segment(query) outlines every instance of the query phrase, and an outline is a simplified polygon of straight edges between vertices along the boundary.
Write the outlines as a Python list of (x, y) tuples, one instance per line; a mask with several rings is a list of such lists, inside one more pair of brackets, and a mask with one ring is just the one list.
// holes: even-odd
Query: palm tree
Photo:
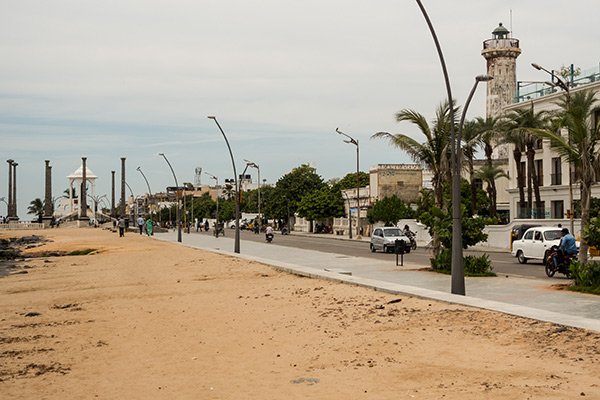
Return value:
[(30, 204), (28, 207), (28, 214), (30, 214), (37, 215), (38, 219), (38, 222), (41, 222), (44, 215), (44, 205), (43, 201), (39, 198), (36, 198), (30, 202)]
[[(531, 219), (532, 214), (533, 196), (533, 192), (535, 195), (535, 216), (539, 215), (543, 208), (542, 205), (538, 179), (539, 173), (535, 169), (535, 148), (539, 137), (547, 133), (550, 126), (550, 114), (546, 111), (534, 112), (533, 102), (530, 108), (514, 110), (507, 115), (507, 135), (515, 145), (520, 144), (519, 152), (525, 146), (527, 159), (527, 183), (528, 195), (527, 199), (528, 215)], [(519, 173), (520, 165), (520, 158), (517, 165), (517, 170)]]
[[(582, 228), (589, 224), (589, 212), (591, 201), (591, 187), (597, 180), (600, 169), (600, 154), (598, 150), (600, 143), (600, 123), (595, 117), (596, 113), (600, 112), (600, 107), (592, 91), (581, 91), (571, 95), (567, 94), (558, 104), (562, 110), (558, 117), (558, 123), (567, 129), (568, 133), (566, 138), (559, 133), (546, 132), (543, 137), (550, 138), (557, 153), (574, 167), (576, 175), (580, 177), (581, 203), (581, 224)], [(579, 258), (583, 263), (587, 261), (588, 246), (583, 239), (580, 248)]]
[(479, 169), (475, 174), (476, 177), (487, 183), (487, 191), (490, 202), (489, 209), (490, 217), (496, 217), (497, 199), (497, 190), (495, 185), (495, 181), (500, 178), (509, 178), (508, 174), (498, 166), (490, 166), (486, 164)]
[[(475, 121), (476, 125), (475, 127), (480, 145), (484, 152), (486, 159), (486, 164), (490, 170), (493, 166), (493, 149), (501, 142), (501, 138), (506, 128), (506, 120), (500, 117), (493, 117), (489, 116), (485, 118), (477, 117)], [(497, 193), (495, 180), (487, 183), (492, 186), (492, 192)], [(496, 208), (496, 198), (489, 200)], [(496, 211), (495, 207), (491, 215), (496, 215)]]
[[(396, 120), (400, 122), (407, 121), (417, 126), (426, 139), (423, 144), (405, 134), (393, 134), (386, 132), (378, 132), (370, 138), (387, 139), (390, 144), (406, 152), (416, 162), (429, 169), (432, 173), (432, 183), (436, 207), (443, 208), (444, 203), (443, 190), (443, 183), (450, 181), (451, 172), (450, 163), (450, 104), (446, 102), (439, 105), (436, 111), (436, 116), (431, 126), (423, 115), (413, 110), (404, 109), (396, 114)], [(434, 254), (438, 255), (440, 247), (439, 240), (434, 231), (433, 244)]]

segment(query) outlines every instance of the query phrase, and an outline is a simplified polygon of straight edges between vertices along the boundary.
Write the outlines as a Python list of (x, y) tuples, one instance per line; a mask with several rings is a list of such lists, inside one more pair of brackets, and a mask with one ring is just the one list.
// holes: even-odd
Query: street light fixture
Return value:
[(177, 236), (177, 240), (178, 242), (182, 242), (181, 222), (180, 219), (180, 210), (179, 191), (179, 187), (175, 173), (169, 161), (165, 155), (164, 153), (159, 153), (159, 156), (162, 156), (167, 163), (171, 171), (175, 181), (176, 189), (176, 212)]
[[(546, 72), (551, 75), (552, 82), (551, 86), (558, 86), (565, 91), (567, 102), (570, 102), (570, 91), (568, 86), (559, 76), (554, 74), (554, 71), (550, 71), (540, 65), (536, 63), (531, 64), (536, 70), (542, 70)], [(572, 181), (572, 173), (571, 162), (569, 160), (569, 189), (570, 215), (570, 232), (574, 235), (574, 205)], [(570, 132), (568, 138), (570, 145)], [(556, 84), (553, 82), (556, 78)]]
[[(339, 130), (339, 128), (336, 128), (336, 132), (341, 135), (345, 136), (349, 140), (344, 140), (345, 143), (352, 144), (356, 146), (356, 190), (357, 212), (357, 225), (356, 223), (357, 234), (356, 238), (359, 239), (361, 238), (360, 233), (360, 188), (359, 165), (359, 142), (355, 139)], [(349, 207), (349, 220), (353, 219), (352, 218), (351, 213), (351, 209)], [(349, 238), (352, 239), (351, 226), (349, 227), (350, 231)]]
[[(135, 169), (138, 171), (139, 171), (145, 181), (145, 182), (147, 185), (148, 191), (148, 195), (149, 199), (147, 200), (151, 200), (152, 196), (152, 194), (150, 186), (148, 181), (140, 166), (139, 166)], [(150, 210), (150, 214), (152, 215), (152, 210), (149, 209), (151, 208), (147, 201), (146, 207)]]
[(258, 214), (262, 224), (261, 211), (261, 205), (260, 180), (260, 169), (259, 165), (246, 159), (243, 160), (246, 162), (246, 166), (249, 167), (256, 168), (258, 172), (258, 188), (257, 186), (258, 194)]
[(456, 152), (460, 147), (460, 143), (456, 139), (454, 123), (454, 100), (452, 95), (450, 81), (441, 47), (433, 26), (429, 17), (421, 1), (417, 0), (416, 1), (425, 19), (435, 44), (442, 69), (448, 98), (451, 142), (452, 176), (452, 233), (451, 294), (465, 295), (464, 266), (462, 240), (461, 204), (460, 189), (460, 178), (461, 174), (460, 165), (460, 158)]
[[(216, 219), (215, 225), (215, 229), (219, 228), (218, 227), (219, 215), (219, 190), (218, 177), (215, 176), (206, 172), (205, 172), (209, 177), (215, 180), (216, 190), (216, 210), (215, 221)], [(218, 235), (215, 236), (218, 237)]]
[(236, 195), (235, 224), (235, 229), (234, 252), (236, 253), (240, 253), (240, 225), (239, 227), (240, 219), (240, 187), (238, 184), (238, 178), (234, 159), (232, 151), (227, 138), (216, 117), (214, 116), (207, 116), (208, 119), (213, 119), (223, 136), (227, 145), (230, 155), (233, 169), (235, 186), (237, 191)]

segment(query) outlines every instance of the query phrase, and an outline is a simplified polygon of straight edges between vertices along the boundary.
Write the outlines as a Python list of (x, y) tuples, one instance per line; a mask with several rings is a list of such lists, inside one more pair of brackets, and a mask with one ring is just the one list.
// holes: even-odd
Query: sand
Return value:
[(0, 399), (454, 399), (600, 399), (600, 334), (478, 309), (400, 295), (392, 295), (354, 286), (285, 274), (267, 265), (172, 244), (131, 233), (122, 238), (108, 230), (64, 228), (32, 232), (0, 232), (0, 239), (36, 233), (51, 241), (25, 251), (39, 255), (42, 251), (96, 249), (89, 255), (27, 258), (10, 270), (11, 274), (0, 279)]

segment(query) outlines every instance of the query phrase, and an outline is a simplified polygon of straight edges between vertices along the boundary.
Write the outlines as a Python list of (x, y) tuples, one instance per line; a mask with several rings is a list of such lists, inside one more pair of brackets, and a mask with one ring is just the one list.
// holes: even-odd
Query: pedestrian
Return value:
[(142, 235), (143, 231), (143, 229), (145, 222), (141, 215), (139, 215), (137, 221), (138, 226), (139, 230), (139, 234)]
[(148, 236), (152, 236), (153, 234), (153, 220), (150, 218), (149, 217), (146, 221), (146, 232)]
[(204, 225), (204, 230), (207, 232), (209, 229), (209, 224), (208, 220), (209, 219), (205, 220)]
[(118, 222), (119, 235), (120, 237), (124, 237), (126, 223), (125, 219), (121, 216), (120, 215)]

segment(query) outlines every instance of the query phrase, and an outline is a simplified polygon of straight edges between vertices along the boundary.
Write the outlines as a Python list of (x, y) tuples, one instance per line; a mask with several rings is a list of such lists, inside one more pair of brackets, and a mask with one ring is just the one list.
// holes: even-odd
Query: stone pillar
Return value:
[(111, 205), (111, 214), (110, 212), (111, 217), (115, 218), (116, 217), (115, 212), (115, 170), (111, 171), (112, 177), (112, 186)]
[(45, 192), (44, 211), (43, 222), (45, 227), (49, 227), (53, 217), (53, 206), (52, 195), (51, 172), (51, 166), (49, 165), (50, 161), (45, 159)]
[(82, 181), (80, 191), (80, 199), (79, 204), (80, 202), (79, 211), (79, 220), (89, 220), (89, 217), (87, 215), (87, 191), (86, 187), (87, 181), (87, 167), (86, 162), (87, 158), (82, 156)]
[(125, 213), (126, 195), (125, 185), (126, 181), (125, 172), (125, 162), (126, 158), (122, 156), (121, 161), (121, 198), (120, 202), (119, 211), (120, 216), (124, 218), (126, 217)]
[(12, 209), (12, 214), (11, 220), (18, 221), (19, 219), (17, 213), (17, 190), (16, 168), (19, 164), (15, 162), (13, 162), (13, 180), (12, 191), (13, 189), (12, 200), (13, 204)]
[(7, 215), (7, 220), (8, 220), (12, 217), (13, 213), (12, 208), (13, 210), (13, 198), (12, 200), (13, 190), (12, 186), (13, 184), (13, 180), (12, 176), (13, 170), (13, 164), (14, 160), (10, 159), (8, 161), (7, 159), (8, 167), (8, 194)]

